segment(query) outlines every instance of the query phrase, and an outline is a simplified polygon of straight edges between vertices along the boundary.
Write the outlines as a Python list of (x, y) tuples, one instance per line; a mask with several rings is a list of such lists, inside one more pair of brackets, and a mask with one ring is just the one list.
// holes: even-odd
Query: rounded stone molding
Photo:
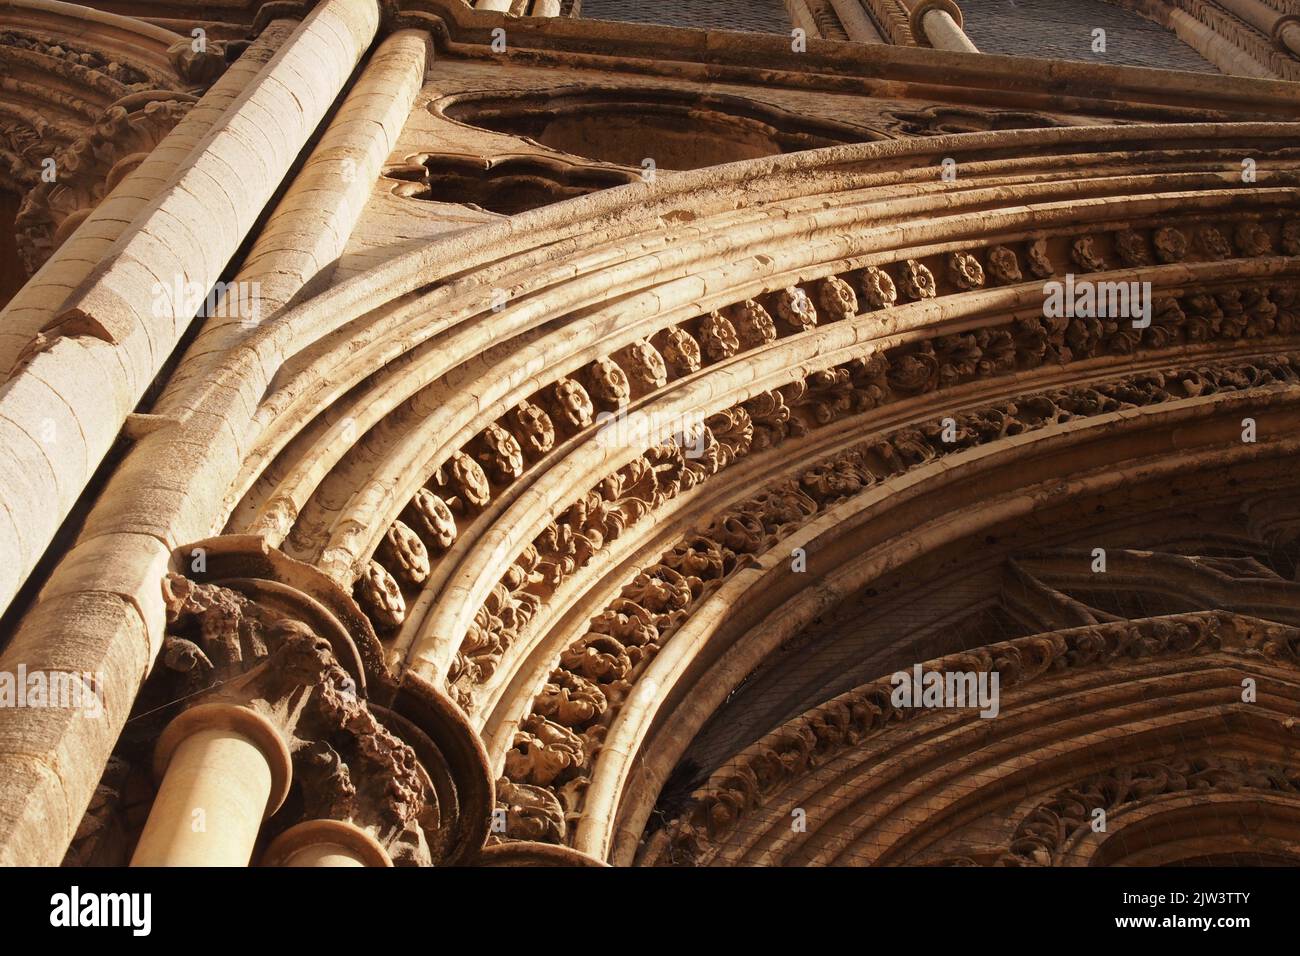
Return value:
[(568, 847), (525, 841), (519, 841), (488, 846), (481, 851), (475, 865), (482, 867), (583, 867), (606, 868), (608, 864), (589, 855)]
[(390, 709), (374, 708), (380, 717), (413, 748), (434, 778), (434, 784), (447, 806), (455, 808), (455, 818), (442, 821), (437, 849), (441, 855), (437, 863), (456, 865), (469, 860), (487, 842), (495, 800), (495, 779), (481, 738), (464, 713), (442, 690), (409, 670), (403, 676)]
[(1300, 14), (1290, 13), (1279, 15), (1272, 25), (1271, 38), (1280, 49), (1287, 51), (1290, 55), (1300, 57)]
[[(304, 821), (284, 831), (274, 838), (263, 853), (260, 865), (267, 867), (283, 867), (319, 865), (352, 865), (381, 868), (394, 866), (392, 860), (379, 842), (368, 832), (347, 821), (319, 819)], [(355, 862), (320, 862), (336, 855)]]
[(1270, 865), (1300, 865), (1300, 799), (1286, 793), (1248, 792), (1166, 793), (1108, 815), (1105, 831), (1082, 828), (1061, 849), (1061, 865), (1082, 867), (1101, 866), (1155, 866), (1204, 865), (1203, 860), (1260, 856)]
[(924, 25), (924, 19), (927, 14), (933, 11), (940, 11), (946, 13), (951, 17), (958, 29), (963, 28), (964, 24), (962, 11), (955, 0), (914, 0), (908, 15), (908, 23), (914, 37), (927, 37)]
[(168, 724), (156, 745), (153, 768), (155, 778), (160, 782), (164, 780), (173, 757), (182, 744), (193, 735), (202, 731), (225, 730), (240, 735), (255, 745), (263, 755), (271, 773), (271, 788), (263, 819), (269, 818), (281, 807), (288, 796), (292, 780), (292, 761), (287, 744), (281, 732), (269, 719), (246, 707), (223, 703), (208, 703), (195, 706), (184, 711)]

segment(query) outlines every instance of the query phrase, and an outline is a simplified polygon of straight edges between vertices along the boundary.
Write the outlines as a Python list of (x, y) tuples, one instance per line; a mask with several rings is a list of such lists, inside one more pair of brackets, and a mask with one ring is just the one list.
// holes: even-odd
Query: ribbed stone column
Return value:
[(811, 11), (808, 6), (806, 0), (786, 0), (786, 6), (795, 27), (803, 29), (809, 38), (821, 38), (821, 32)]
[(292, 769), (289, 753), (280, 732), (264, 717), (247, 708), (230, 704), (206, 704), (187, 710), (170, 723), (157, 744), (155, 768), (162, 782), (131, 862), (133, 866), (243, 866), (249, 863), (262, 821), (277, 810), (287, 795)]
[(857, 42), (880, 43), (884, 41), (867, 15), (858, 0), (830, 0), (841, 23), (850, 39)]
[[(193, 289), (201, 294), (212, 288), (353, 70), (378, 28), (378, 11), (374, 0), (330, 0), (317, 6), (180, 164), (168, 185), (119, 238), (17, 360), (26, 364), (0, 391), (0, 490), (8, 506), (0, 521), (0, 552), (12, 557), (0, 569), (0, 607), (8, 604), (64, 519), (130, 414), (198, 312)], [(55, 434), (54, 442), (31, 437)]]
[(1275, 75), (1268, 66), (1256, 60), (1246, 52), (1185, 11), (1171, 8), (1168, 13), (1170, 27), (1176, 36), (1222, 72), (1236, 75), (1272, 79)]
[[(307, 284), (339, 258), (366, 204), (381, 167), (386, 162), (407, 119), (433, 52), (431, 36), (425, 31), (402, 30), (383, 41), (259, 235), (234, 281), (236, 288), (255, 290), (259, 323), (268, 321)], [(178, 367), (167, 392), (155, 408), (161, 414), (186, 412), (172, 404), (188, 383), (198, 379), (250, 329), (250, 323), (232, 307), (209, 319)]]
[(1283, 14), (1259, 0), (1218, 0), (1219, 5), (1247, 22), (1293, 54), (1300, 57), (1300, 16), (1293, 14)]
[(1273, 36), (1275, 40), (1286, 47), (1293, 54), (1300, 58), (1300, 17), (1290, 16), (1278, 21), (1275, 25)]
[[(0, 484), (8, 508), (0, 510), (0, 552), (13, 557), (1, 565), (0, 600), (7, 601), (42, 551), (127, 417), (192, 320), (170, 291), (155, 297), (154, 284), (174, 279), (210, 288), (266, 205), (368, 46), (379, 24), (375, 0), (325, 0), (313, 10), (195, 149), (171, 185), (117, 243), (113, 255), (97, 268), (24, 373), (0, 391)], [(97, 530), (88, 530), (60, 563), (0, 658), (0, 671), (57, 659), (60, 668), (104, 673), (103, 719), (88, 723), (55, 709), (0, 710), (0, 864), (55, 864), (76, 831), (137, 691), (159, 650), (165, 616), (159, 584), (167, 570), (173, 531), (154, 519), (142, 519), (141, 496), (132, 495), (128, 506)], [(54, 466), (31, 437), (53, 409), (67, 418), (56, 426), (64, 434), (95, 436)], [(238, 462), (241, 453), (228, 422), (212, 422), (223, 437), (199, 449), (187, 444), (189, 460), (212, 451)], [(162, 491), (179, 495), (187, 517), (204, 506), (202, 497), (169, 483)], [(13, 387), (19, 381), (40, 383), (47, 393), (15, 402)], [(195, 412), (186, 421), (192, 427), (205, 420)], [(163, 483), (155, 464), (146, 473)]]

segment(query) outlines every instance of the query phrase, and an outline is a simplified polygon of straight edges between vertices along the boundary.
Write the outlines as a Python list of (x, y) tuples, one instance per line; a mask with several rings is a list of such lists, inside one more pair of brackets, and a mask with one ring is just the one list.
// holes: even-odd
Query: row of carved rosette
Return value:
[[(1231, 221), (1200, 221), (1040, 238), (866, 268), (784, 288), (664, 329), (539, 390), (445, 461), (407, 505), (357, 582), (357, 597), (382, 635), (404, 624), (408, 600), (429, 578), (434, 562), (472, 527), (490, 499), (561, 442), (587, 434), (601, 413), (615, 413), (674, 381), (768, 344), (859, 315), (989, 287), (1161, 265), (1300, 254), (1300, 219), (1251, 216)], [(555, 589), (630, 526), (737, 460), (845, 417), (967, 382), (1103, 356), (1162, 351), (1188, 345), (1292, 336), (1300, 327), (1300, 287), (1288, 279), (1174, 289), (1156, 297), (1149, 328), (1112, 318), (1038, 316), (885, 349), (772, 390), (709, 417), (693, 432), (654, 445), (572, 503), (513, 561), (476, 614), (448, 676), (449, 690), (466, 710)], [(511, 831), (556, 841), (564, 814), (578, 811), (584, 774), (608, 717), (585, 726), (595, 716), (612, 714), (626, 687), (596, 688), (574, 661), (643, 663), (659, 645), (648, 638), (607, 654), (599, 646), (612, 638), (594, 629), (569, 648), (521, 732), (498, 786), (515, 788), (517, 806), (536, 805)], [(1036, 396), (959, 418), (960, 441), (937, 443), (938, 421), (928, 431), (881, 438), (897, 463), (941, 454), (1064, 418), (1228, 388), (1248, 388), (1269, 380), (1295, 381), (1287, 359), (1266, 367), (1170, 370), (1170, 381), (1141, 377), (1096, 390)], [(760, 522), (729, 514), (699, 534), (714, 537)], [(827, 464), (809, 472), (823, 487), (833, 488), (845, 466)], [(642, 608), (632, 615), (648, 633), (653, 614)], [(818, 510), (815, 500), (788, 504), (808, 516)], [(517, 789), (549, 786), (548, 798)], [(557, 801), (557, 776), (570, 792)], [(549, 720), (560, 711), (571, 721)]]
[[(409, 599), (429, 579), (432, 566), (473, 523), (492, 497), (563, 440), (587, 433), (602, 413), (613, 413), (681, 378), (774, 342), (869, 311), (1023, 281), (1171, 263), (1300, 254), (1300, 218), (1122, 230), (1113, 233), (1027, 241), (1019, 251), (1003, 244), (935, 257), (934, 268), (914, 259), (787, 287), (660, 331), (539, 390), (442, 462), (392, 525), (357, 581), (357, 596), (381, 634), (405, 624)], [(734, 428), (741, 415), (753, 417), (757, 451), (791, 430), (796, 435), (835, 416), (825, 401), (827, 378), (850, 376), (856, 384), (833, 395), (830, 403), (851, 403), (857, 412), (964, 381), (1103, 355), (1169, 348), (1187, 343), (1291, 334), (1300, 297), (1294, 283), (1274, 284), (1158, 297), (1151, 328), (1099, 318), (1022, 320), (964, 335), (941, 335), (928, 342), (876, 352), (865, 350), (863, 359), (728, 410), (702, 429), (713, 455), (675, 465), (666, 461), (699, 436), (679, 435), (677, 452), (665, 445), (649, 449), (646, 457), (611, 476), (599, 487), (605, 502), (590, 530), (576, 526), (568, 515), (546, 530), (502, 580), (509, 591), (515, 578), (532, 578), (525, 603), (540, 599), (564, 576), (574, 554), (593, 550), (580, 538), (597, 534), (599, 522), (627, 523), (692, 482), (690, 475), (746, 452), (749, 438), (712, 436), (713, 427)], [(451, 684), (464, 704), (468, 687), (486, 679), (480, 637), (466, 636)]]
[[(1153, 351), (1185, 345), (1294, 335), (1300, 297), (1293, 283), (1182, 291), (1157, 298), (1150, 328), (1104, 318), (1034, 318), (887, 350), (798, 381), (708, 418), (701, 434), (650, 449), (569, 507), (513, 564), (477, 615), (450, 675), (453, 692), (465, 707), (473, 706), (473, 688), (485, 681), (555, 587), (630, 525), (738, 458), (851, 414), (974, 379), (1105, 355)], [(436, 544), (445, 548), (490, 496), (493, 484), (518, 478), (528, 459), (554, 446), (557, 419), (571, 435), (590, 425), (595, 408), (612, 409), (703, 366), (857, 312), (861, 300), (873, 311), (909, 301), (1024, 280), (1024, 271), (1043, 280), (1077, 268), (1082, 273), (1187, 261), (1215, 261), (1300, 252), (1300, 219), (1120, 230), (1104, 236), (1084, 235), (1056, 244), (1057, 267), (1047, 240), (1028, 241), (1019, 252), (1006, 246), (946, 255), (942, 280), (916, 259), (785, 289), (673, 328), (589, 367), (587, 384), (567, 378), (524, 404), (482, 436), (482, 445), (462, 451), (432, 483), (452, 490), (445, 500), (426, 487), (412, 503), (413, 525), (426, 532), (436, 526)], [(600, 697), (565, 665), (567, 658), (600, 657), (583, 638), (566, 652), (507, 764), (507, 778), (517, 786), (536, 786), (530, 780), (553, 778), (554, 765), (590, 767), (590, 755), (563, 729), (538, 723), (554, 709), (591, 716)], [(1266, 367), (1183, 370), (1170, 393), (1159, 383), (1154, 400), (1266, 383), (1275, 373)], [(1089, 413), (1153, 400), (1149, 379), (1112, 385), (1120, 405), (1092, 390), (1083, 401)], [(429, 540), (401, 525), (378, 555), (405, 569), (412, 561), (394, 538)], [(998, 411), (975, 416), (990, 439), (1001, 435)], [(531, 835), (555, 839), (561, 824), (522, 826)], [(396, 606), (401, 589), (390, 578), (383, 589)], [(560, 807), (532, 793), (553, 818)], [(529, 771), (540, 748), (547, 770)], [(934, 449), (942, 454), (965, 447), (960, 441)], [(415, 559), (423, 574), (428, 550), (419, 550)], [(570, 776), (570, 789), (581, 790), (581, 776)], [(571, 814), (581, 798), (563, 801)], [(1051, 399), (1035, 395), (1023, 407)], [(704, 453), (687, 456), (687, 443)], [(1288, 370), (1277, 380), (1295, 381)], [(963, 419), (962, 436), (973, 431)], [(382, 566), (370, 570), (382, 580)]]

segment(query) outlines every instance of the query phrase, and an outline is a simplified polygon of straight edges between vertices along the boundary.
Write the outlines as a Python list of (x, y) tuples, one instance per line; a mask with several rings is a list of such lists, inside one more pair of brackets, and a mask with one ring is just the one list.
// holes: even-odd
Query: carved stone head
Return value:
[(1082, 236), (1075, 240), (1071, 247), (1071, 256), (1076, 265), (1086, 272), (1101, 272), (1108, 270), (1108, 265), (1097, 247), (1097, 239), (1093, 236)]
[(1300, 255), (1300, 218), (1291, 218), (1283, 224), (1281, 235), (1281, 245), (1284, 252), (1288, 255)]
[(1037, 278), (1049, 278), (1055, 274), (1055, 269), (1047, 249), (1046, 239), (1038, 238), (1026, 244), (1025, 255), (1029, 270)]
[(1197, 230), (1196, 235), (1197, 244), (1200, 249), (1210, 260), (1221, 260), (1231, 258), (1232, 252), (1227, 240), (1217, 228), (1211, 225), (1206, 225)]

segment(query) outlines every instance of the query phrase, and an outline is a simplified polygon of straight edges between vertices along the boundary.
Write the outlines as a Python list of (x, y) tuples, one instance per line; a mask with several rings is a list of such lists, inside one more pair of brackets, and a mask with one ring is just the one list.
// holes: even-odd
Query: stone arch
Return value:
[(24, 199), (15, 216), (21, 257), (29, 276), (110, 190), (153, 149), (195, 100), (193, 93), (212, 81), (225, 67), (223, 48), (217, 43), (196, 52), (189, 38), (141, 20), (42, 0), (22, 0), (7, 5), (0, 15), (0, 59), (8, 79), (0, 96), (0, 186)]
[[(380, 267), (395, 280), (384, 299), (360, 297), (358, 280), (289, 312), (264, 342), (299, 336), (256, 417), (262, 435), (233, 485), (227, 532), (259, 534), (356, 591), (400, 666), (452, 687), (484, 733), (499, 768), (520, 732), (550, 772), (586, 758), (581, 744), (533, 706), (599, 706), (586, 684), (550, 676), (575, 642), (642, 569), (705, 531), (702, 516), (740, 505), (744, 496), (821, 468), (812, 483), (869, 482), (823, 464), (871, 434), (892, 447), (899, 472), (871, 460), (900, 503), (922, 471), (943, 485), (949, 472), (935, 427), (953, 416), (961, 455), (1020, 478), (1038, 454), (1043, 475), (1058, 474), (1067, 455), (1117, 454), (1143, 440), (1163, 449), (1171, 432), (1188, 437), (1162, 468), (1184, 467), (1194, 447), (1204, 468), (1257, 458), (1257, 449), (1225, 446), (1245, 411), (1291, 420), (1292, 359), (1274, 357), (1293, 333), (1293, 266), (1282, 254), (1295, 240), (1286, 164), (1246, 192), (1192, 127), (1182, 133), (1191, 169), (1171, 179), (1132, 130), (1035, 130), (1041, 153), (1028, 160), (1002, 158), (1005, 131), (942, 141), (937, 148), (961, 152), (970, 172), (956, 198), (915, 158), (934, 155), (932, 143), (854, 146), (762, 163), (771, 177), (798, 169), (801, 194), (729, 211), (730, 186), (715, 175), (682, 174), (668, 191), (632, 185), (525, 215), (531, 246), (511, 223), (486, 232), (482, 247), (456, 245), (458, 275), (430, 284), (441, 246)], [(1075, 272), (1152, 283), (1159, 303), (1146, 330), (1070, 322), (1041, 327), (1043, 282)], [(692, 410), (709, 430), (699, 460), (652, 440), (636, 447), (601, 444), (596, 413), (624, 408), (671, 417)], [(604, 814), (581, 849), (604, 856), (626, 777), (599, 769)], [(691, 241), (646, 258), (641, 224), (682, 223)], [(611, 264), (574, 277), (569, 262), (595, 255)], [(1083, 389), (1064, 414), (1049, 396)], [(729, 533), (768, 535), (750, 516)], [(675, 579), (658, 581), (671, 615)], [(596, 657), (619, 652), (598, 642), (580, 650)], [(1129, 177), (1123, 190), (1110, 189), (1116, 166)], [(1261, 127), (1255, 148), (1274, 149)], [(1282, 438), (1263, 457), (1288, 453)], [(1021, 211), (1032, 196), (1036, 225)], [(309, 324), (332, 309), (330, 326)]]
[[(642, 862), (673, 865), (740, 863), (995, 865), (1090, 865), (1101, 849), (1135, 820), (1153, 820), (1177, 804), (1182, 823), (1192, 825), (1228, 800), (1283, 808), (1271, 835), (1280, 847), (1294, 842), (1297, 772), (1289, 737), (1282, 728), (1295, 678), (1294, 629), (1219, 612), (1122, 622), (1019, 639), (924, 665), (925, 672), (974, 667), (1003, 671), (1000, 719), (982, 722), (974, 713), (897, 708), (888, 677), (840, 696), (765, 736), (718, 770), (671, 824), (651, 836), (642, 849)], [(1277, 691), (1261, 709), (1240, 702), (1240, 674), (1251, 673)], [(803, 833), (788, 826), (789, 806), (806, 806), (810, 825)], [(1121, 837), (1109, 849), (1119, 859), (1132, 844)], [(1156, 836), (1158, 824), (1148, 823), (1129, 833)], [(1170, 841), (1177, 856), (1177, 831), (1152, 842)], [(1015, 737), (1018, 757), (1003, 746)]]

